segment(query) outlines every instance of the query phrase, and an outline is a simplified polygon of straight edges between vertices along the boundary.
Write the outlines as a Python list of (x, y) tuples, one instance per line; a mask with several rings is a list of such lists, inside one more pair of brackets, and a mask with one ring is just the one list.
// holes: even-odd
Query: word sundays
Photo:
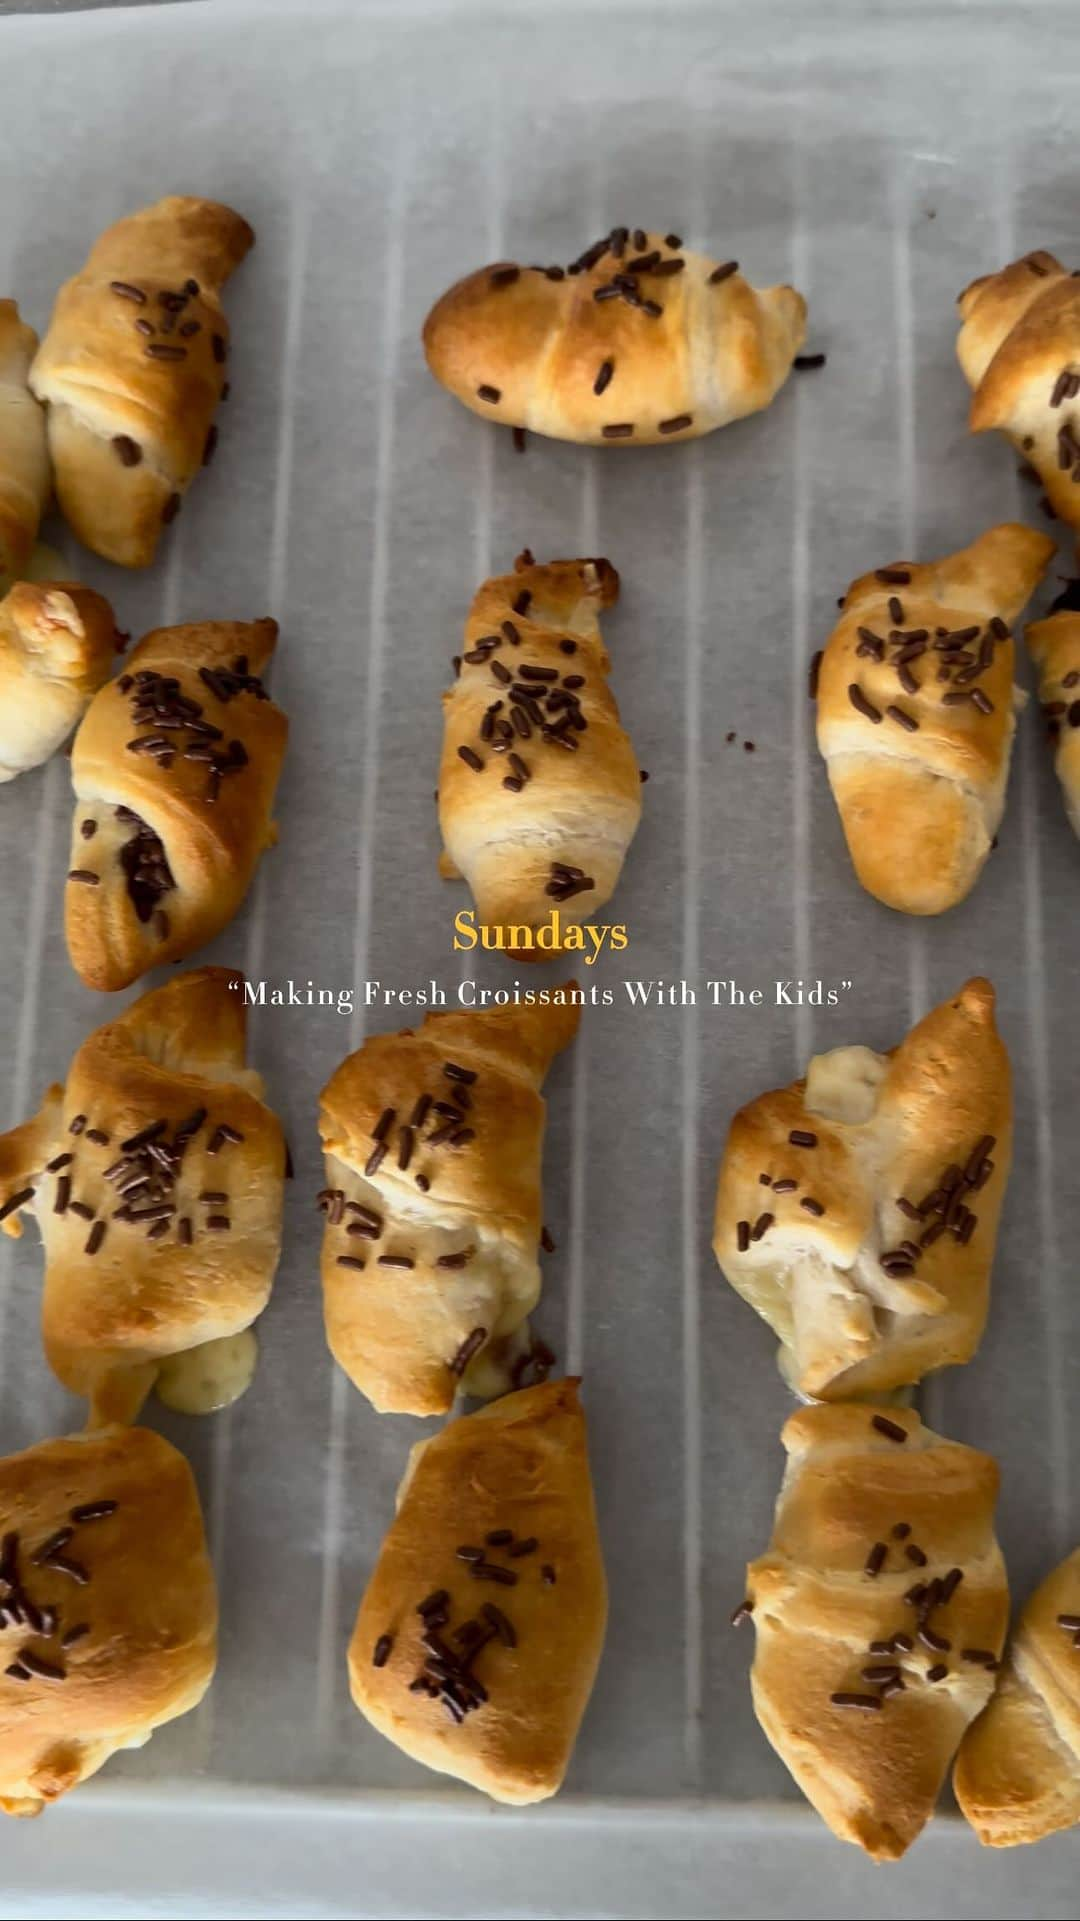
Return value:
[(480, 947), (485, 950), (504, 951), (516, 958), (546, 957), (556, 953), (583, 955), (584, 966), (593, 966), (606, 945), (609, 951), (619, 952), (627, 948), (629, 937), (625, 924), (610, 925), (564, 922), (557, 908), (537, 928), (527, 925), (487, 926), (477, 921), (474, 909), (461, 909), (454, 918), (453, 951), (468, 952)]
[[(702, 990), (708, 1004), (720, 1008), (761, 1007), (766, 1005), (796, 1007), (802, 1006), (819, 1007), (838, 1005), (842, 995), (850, 990), (853, 984), (850, 980), (841, 980), (832, 985), (821, 980), (805, 981), (801, 979), (774, 980), (768, 987), (743, 987), (733, 979), (707, 979)], [(623, 984), (631, 1005), (639, 1007), (660, 1006), (692, 1006), (698, 1003), (699, 990), (686, 981), (638, 980), (626, 979)]]

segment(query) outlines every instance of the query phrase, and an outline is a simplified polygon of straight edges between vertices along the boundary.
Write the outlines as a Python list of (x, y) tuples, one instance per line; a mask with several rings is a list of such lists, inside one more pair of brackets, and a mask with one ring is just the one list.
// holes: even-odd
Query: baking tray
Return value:
[[(471, 592), (516, 554), (606, 553), (623, 574), (622, 603), (606, 622), (617, 695), (648, 781), (644, 820), (614, 901), (632, 947), (580, 974), (611, 993), (550, 1076), (545, 1211), (556, 1241), (537, 1324), (569, 1370), (583, 1370), (613, 1612), (604, 1663), (563, 1796), (528, 1815), (497, 1810), (417, 1769), (359, 1720), (346, 1694), (344, 1643), (419, 1422), (375, 1415), (334, 1369), (323, 1345), (317, 1274), (317, 1089), (364, 1033), (415, 1017), (394, 1006), (254, 1010), (251, 1046), (294, 1145), (284, 1253), (251, 1395), (206, 1423), (151, 1414), (193, 1460), (205, 1501), (223, 1608), (220, 1672), (205, 1705), (37, 1824), (0, 1833), (0, 1913), (855, 1915), (1075, 1914), (1080, 1835), (989, 1858), (959, 1823), (941, 1818), (900, 1866), (877, 1873), (811, 1818), (754, 1723), (746, 1678), (751, 1642), (726, 1627), (747, 1560), (767, 1541), (787, 1411), (770, 1335), (718, 1277), (709, 1245), (714, 1170), (732, 1109), (799, 1070), (809, 1052), (855, 1038), (881, 1048), (973, 971), (991, 974), (1017, 1073), (1017, 1142), (986, 1337), (976, 1362), (927, 1385), (920, 1402), (931, 1423), (1002, 1458), (1000, 1534), (1021, 1596), (1080, 1535), (1069, 1420), (1080, 1390), (1077, 853), (1034, 720), (1022, 725), (1001, 843), (971, 900), (935, 924), (895, 918), (856, 888), (811, 733), (804, 670), (849, 579), (879, 561), (949, 551), (994, 521), (1035, 511), (1004, 442), (966, 435), (966, 388), (954, 362), (953, 297), (969, 278), (1034, 245), (1075, 253), (1075, 15), (1068, 5), (461, 5), (197, 4), (0, 24), (1, 282), (38, 326), (99, 228), (125, 210), (170, 189), (220, 196), (252, 218), (259, 243), (229, 291), (235, 369), (215, 470), (195, 487), (152, 572), (129, 576), (67, 550), (136, 634), (169, 619), (275, 614), (284, 629), (272, 687), (294, 723), (279, 806), (282, 834), (241, 917), (203, 957), (334, 990), (520, 980), (509, 964), (451, 952), (451, 918), (465, 896), (438, 879), (432, 790), (441, 734), (439, 701)], [(791, 381), (769, 412), (686, 448), (593, 451), (530, 439), (524, 458), (426, 376), (416, 338), (429, 303), (457, 274), (498, 255), (565, 260), (616, 220), (674, 229), (763, 282), (790, 277), (810, 298), (809, 344), (829, 365)], [(70, 784), (63, 757), (0, 794), (5, 953), (0, 982), (3, 1124), (19, 1119), (114, 1003), (81, 988), (66, 960), (60, 923)], [(37, 1333), (40, 1256), (34, 1233), (0, 1251), (0, 1442), (7, 1451), (63, 1429), (79, 1414), (45, 1369)], [(691, 983), (698, 1004), (630, 1007), (625, 979)], [(842, 983), (837, 1006), (771, 1004), (786, 981)], [(764, 987), (766, 1006), (712, 1006), (705, 981)]]

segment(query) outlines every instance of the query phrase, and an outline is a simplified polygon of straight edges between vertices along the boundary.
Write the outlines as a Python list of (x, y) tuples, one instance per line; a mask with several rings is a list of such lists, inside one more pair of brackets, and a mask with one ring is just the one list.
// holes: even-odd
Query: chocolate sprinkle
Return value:
[(70, 1510), (70, 1519), (76, 1524), (81, 1525), (99, 1519), (109, 1517), (117, 1511), (119, 1504), (115, 1499), (104, 1499), (84, 1504)]
[(877, 1414), (872, 1417), (871, 1423), (872, 1427), (894, 1442), (899, 1443), (906, 1443), (907, 1436), (906, 1429), (882, 1415)]
[(471, 1360), (483, 1345), (487, 1338), (487, 1329), (483, 1327), (475, 1327), (462, 1343), (447, 1365), (451, 1374), (458, 1378), (462, 1376)]
[(33, 1187), (27, 1187), (9, 1196), (0, 1208), (0, 1221), (5, 1219), (32, 1199), (35, 1191)]
[(857, 683), (851, 683), (848, 688), (848, 694), (851, 704), (866, 718), (875, 724), (881, 723), (883, 717), (881, 712), (867, 697)]
[(501, 1642), (508, 1648), (517, 1647), (517, 1638), (516, 1631), (506, 1615), (494, 1603), (486, 1602), (481, 1605), (480, 1612), (483, 1618), (491, 1624)]

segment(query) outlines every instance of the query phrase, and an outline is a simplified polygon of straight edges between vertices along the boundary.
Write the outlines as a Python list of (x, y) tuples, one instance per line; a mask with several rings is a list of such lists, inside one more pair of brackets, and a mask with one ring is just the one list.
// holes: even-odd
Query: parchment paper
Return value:
[[(613, 1001), (586, 1011), (578, 1044), (550, 1076), (545, 1213), (556, 1243), (536, 1324), (569, 1369), (583, 1371), (613, 1607), (607, 1651), (559, 1815), (583, 1796), (696, 1805), (791, 1801), (795, 1790), (754, 1723), (746, 1678), (751, 1639), (726, 1627), (748, 1560), (768, 1538), (788, 1396), (774, 1368), (774, 1339), (720, 1279), (709, 1246), (715, 1167), (733, 1108), (801, 1069), (809, 1052), (853, 1039), (884, 1048), (973, 971), (992, 975), (1016, 1072), (1017, 1142), (985, 1342), (975, 1362), (926, 1387), (920, 1404), (933, 1425), (1002, 1459), (1001, 1537), (1019, 1598), (1080, 1536), (1072, 1417), (1080, 1390), (1078, 909), (1080, 864), (1035, 717), (1022, 723), (1001, 842), (971, 900), (934, 924), (896, 918), (857, 888), (812, 738), (804, 670), (850, 577), (890, 558), (943, 554), (1001, 518), (1039, 516), (1003, 440), (966, 434), (967, 389), (954, 360), (956, 292), (1029, 246), (1076, 256), (1075, 17), (1066, 6), (301, 6), (201, 5), (2, 24), (0, 283), (37, 327), (103, 224), (165, 191), (209, 193), (245, 211), (259, 241), (228, 293), (235, 355), (219, 450), (147, 575), (123, 574), (67, 545), (72, 569), (113, 597), (122, 626), (273, 613), (284, 629), (271, 684), (293, 720), (274, 851), (243, 914), (206, 954), (268, 982), (345, 990), (535, 982), (536, 971), (451, 952), (451, 918), (467, 896), (437, 877), (433, 788), (448, 667), (474, 587), (528, 544), (540, 556), (603, 552), (621, 570), (622, 601), (606, 625), (622, 712), (649, 778), (643, 823), (609, 916), (629, 925), (630, 950), (577, 973)], [(317, 1090), (367, 1031), (409, 1023), (415, 1008), (255, 1009), (251, 1045), (294, 1146), (285, 1246), (253, 1391), (232, 1412), (201, 1422), (150, 1414), (193, 1460), (206, 1503), (224, 1607), (220, 1670), (207, 1705), (108, 1769), (110, 1783), (142, 1782), (427, 1793), (433, 1783), (358, 1719), (347, 1696), (343, 1648), (418, 1422), (376, 1415), (333, 1368), (323, 1344), (317, 1270)], [(826, 369), (793, 377), (769, 412), (688, 447), (589, 451), (530, 438), (524, 457), (429, 378), (417, 342), (426, 308), (457, 274), (498, 256), (566, 261), (617, 220), (673, 229), (764, 283), (791, 278), (810, 298), (809, 350), (827, 351)], [(61, 939), (70, 781), (63, 757), (0, 792), (2, 1125), (18, 1121), (115, 1003), (80, 987)], [(40, 1253), (34, 1232), (0, 1252), (0, 1442), (6, 1451), (64, 1429), (79, 1413), (46, 1370), (38, 1339)], [(1010, 1870), (1018, 1913), (1065, 1913), (1080, 1856), (1068, 1840)], [(912, 1912), (918, 1865), (875, 1876), (844, 1856), (844, 1886), (882, 1912)], [(970, 1914), (1001, 1885), (958, 1829), (949, 1910)], [(690, 984), (698, 1004), (631, 1007), (625, 980)], [(836, 1006), (776, 1005), (776, 981), (835, 988)], [(711, 1005), (708, 980), (764, 989), (764, 1007)], [(833, 1847), (815, 1851), (815, 1899), (827, 1901)], [(573, 1912), (606, 1912), (601, 1876)], [(638, 1910), (665, 1912), (663, 1874)], [(6, 1844), (22, 1864), (41, 1832)]]

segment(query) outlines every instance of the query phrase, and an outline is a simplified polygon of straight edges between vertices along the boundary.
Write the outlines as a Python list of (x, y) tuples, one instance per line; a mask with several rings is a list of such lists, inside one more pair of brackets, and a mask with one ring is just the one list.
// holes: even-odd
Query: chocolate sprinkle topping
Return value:
[(5, 1219), (33, 1198), (35, 1190), (31, 1187), (26, 1187), (10, 1196), (0, 1207), (0, 1221)]
[(899, 1443), (906, 1443), (907, 1436), (906, 1429), (882, 1415), (877, 1414), (872, 1417), (871, 1423), (872, 1427), (894, 1442)]
[(487, 1339), (487, 1328), (477, 1327), (471, 1331), (447, 1365), (451, 1374), (459, 1378), (463, 1375), (469, 1363)]
[(875, 724), (881, 723), (883, 717), (881, 712), (867, 697), (857, 683), (851, 683), (848, 688), (848, 694), (851, 704), (866, 718)]

